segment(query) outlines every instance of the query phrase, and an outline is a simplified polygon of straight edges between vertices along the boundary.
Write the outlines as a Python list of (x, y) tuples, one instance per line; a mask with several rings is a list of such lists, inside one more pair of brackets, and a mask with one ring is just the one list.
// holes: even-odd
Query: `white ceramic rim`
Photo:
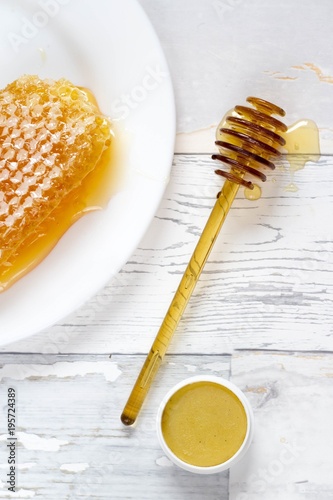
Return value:
[[(124, 177), (117, 191), (105, 209), (87, 214), (69, 228), (53, 249), (41, 263), (0, 295), (0, 347), (21, 340), (61, 321), (67, 323), (66, 317), (82, 306), (104, 287), (118, 272), (134, 252), (149, 226), (161, 201), (170, 176), (175, 140), (175, 105), (170, 72), (158, 38), (146, 14), (137, 0), (101, 0), (95, 3), (88, 0), (53, 0), (52, 5), (57, 7), (54, 12), (50, 12), (48, 3), (37, 0), (6, 0), (0, 3), (0, 56), (2, 61), (1, 88), (23, 74), (37, 74), (42, 78), (67, 78), (75, 84), (92, 90), (103, 113), (111, 117), (127, 146), (121, 148), (120, 160)], [(34, 36), (26, 37), (15, 52), (10, 38), (22, 32), (28, 22), (35, 31)], [(125, 107), (122, 99), (138, 89), (132, 104)], [(70, 341), (71, 327), (63, 326), (64, 342)], [(47, 20), (47, 24), (38, 28), (39, 20)]]
[[(161, 402), (157, 414), (156, 424), (158, 440), (163, 450), (169, 459), (175, 464), (181, 468), (193, 473), (204, 474), (209, 474), (218, 473), (228, 469), (236, 463), (245, 455), (253, 439), (254, 427), (254, 417), (253, 412), (248, 400), (242, 391), (234, 384), (226, 379), (218, 376), (208, 375), (197, 375), (186, 379), (180, 382), (170, 389)], [(163, 412), (166, 405), (172, 395), (185, 386), (190, 385), (197, 382), (211, 382), (216, 383), (228, 389), (236, 395), (243, 405), (247, 418), (247, 431), (243, 443), (235, 455), (225, 462), (215, 466), (205, 467), (192, 465), (178, 458), (169, 448), (164, 439), (161, 425)]]

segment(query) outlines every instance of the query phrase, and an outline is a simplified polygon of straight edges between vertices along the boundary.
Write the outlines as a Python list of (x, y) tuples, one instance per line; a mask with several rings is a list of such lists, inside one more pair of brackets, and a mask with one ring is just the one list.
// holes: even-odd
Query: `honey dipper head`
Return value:
[(235, 106), (234, 110), (227, 116), (219, 131), (219, 139), (215, 143), (219, 148), (219, 154), (213, 154), (212, 158), (220, 161), (230, 167), (229, 171), (218, 169), (216, 173), (231, 181), (249, 188), (253, 189), (253, 183), (244, 177), (249, 174), (265, 181), (267, 176), (260, 169), (265, 168), (274, 169), (276, 165), (270, 160), (281, 155), (280, 149), (284, 146), (285, 141), (281, 134), (287, 131), (287, 125), (271, 115), (285, 116), (284, 110), (276, 105), (262, 99), (254, 97), (248, 97), (246, 101), (254, 107), (242, 106)]
[(95, 168), (103, 152), (111, 144), (111, 133), (109, 121), (101, 115), (98, 109), (85, 92), (64, 79), (56, 81), (40, 79), (36, 76), (23, 76), (0, 91), (0, 265), (7, 263), (10, 256), (22, 243), (51, 213), (69, 192), (78, 186), (86, 175)]

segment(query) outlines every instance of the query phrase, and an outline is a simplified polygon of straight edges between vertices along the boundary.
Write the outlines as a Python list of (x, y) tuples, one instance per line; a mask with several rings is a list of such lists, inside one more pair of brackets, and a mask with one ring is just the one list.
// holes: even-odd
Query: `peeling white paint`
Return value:
[(32, 498), (35, 496), (36, 492), (29, 490), (21, 489), (13, 493), (6, 491), (0, 492), (0, 498), (4, 498), (8, 499), (15, 498), (20, 498), (24, 499), (28, 498)]
[(66, 464), (63, 464), (60, 466), (60, 470), (64, 472), (71, 473), (76, 473), (85, 471), (88, 467), (89, 469), (89, 464), (85, 463), (70, 463)]
[(122, 372), (119, 369), (116, 363), (110, 362), (83, 362), (58, 362), (50, 365), (44, 364), (33, 364), (29, 365), (19, 364), (10, 364), (3, 366), (0, 370), (0, 381), (6, 378), (14, 380), (22, 380), (36, 377), (43, 378), (47, 377), (68, 378), (79, 376), (83, 377), (89, 374), (102, 374), (108, 382), (113, 382), (119, 377)]
[(215, 140), (215, 132), (218, 124), (213, 124), (205, 128), (177, 134), (175, 144), (175, 152), (178, 153), (188, 154), (195, 153), (210, 153), (214, 152), (215, 146), (214, 144)]
[(216, 372), (222, 372), (229, 371), (230, 367), (229, 363), (221, 362), (215, 362), (213, 363), (208, 363), (202, 366), (203, 369), (210, 370)]
[[(23, 463), (21, 464), (17, 464), (15, 465), (16, 469), (23, 471), (24, 470), (28, 470), (37, 465), (37, 463)], [(4, 469), (7, 470), (8, 468), (8, 464), (0, 464), (0, 469)], [(0, 480), (0, 487), (2, 487), (1, 484), (2, 484)], [(0, 439), (0, 440), (4, 440), (2, 439)]]
[(38, 465), (39, 464), (35, 463), (31, 462), (32, 463), (25, 463), (16, 465), (16, 468), (19, 470), (29, 470), (34, 467)]
[(163, 456), (164, 457), (161, 457), (156, 460), (156, 464), (162, 467), (173, 467), (174, 465), (167, 457)]
[(184, 365), (185, 369), (186, 367), (188, 371), (191, 372), (195, 372), (197, 369), (198, 368), (194, 365)]
[(22, 445), (25, 448), (29, 450), (54, 451), (59, 451), (60, 447), (68, 444), (68, 441), (56, 439), (57, 438), (43, 438), (37, 435), (33, 434), (29, 434), (22, 432), (17, 432), (17, 436), (18, 440)]

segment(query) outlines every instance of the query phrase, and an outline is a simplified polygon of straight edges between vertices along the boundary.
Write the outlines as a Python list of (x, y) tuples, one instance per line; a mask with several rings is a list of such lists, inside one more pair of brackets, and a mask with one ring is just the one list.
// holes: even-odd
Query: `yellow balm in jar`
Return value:
[(198, 376), (185, 380), (173, 388), (166, 396), (162, 402), (157, 416), (157, 428), (159, 440), (163, 450), (172, 461), (181, 467), (192, 472), (203, 473), (210, 473), (219, 472), (228, 468), (242, 457), (248, 448), (252, 438), (253, 430), (253, 415), (249, 404), (243, 393), (233, 384), (228, 381), (218, 377), (208, 376), (204, 377)]

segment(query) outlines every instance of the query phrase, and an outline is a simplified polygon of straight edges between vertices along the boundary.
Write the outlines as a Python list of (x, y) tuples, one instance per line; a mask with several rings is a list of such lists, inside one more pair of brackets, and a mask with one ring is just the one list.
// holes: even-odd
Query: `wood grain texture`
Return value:
[[(140, 0), (159, 36), (169, 64), (174, 83), (177, 108), (178, 133), (190, 133), (207, 129), (212, 125), (217, 125), (225, 112), (235, 105), (243, 102), (248, 95), (255, 95), (275, 102), (286, 110), (289, 124), (303, 117), (315, 120), (321, 129), (322, 153), (333, 153), (333, 132), (330, 105), (332, 97), (333, 71), (331, 59), (330, 44), (321, 41), (331, 39), (331, 30), (328, 21), (332, 12), (331, 0), (321, 0), (320, 4), (314, 0), (310, 0), (300, 6), (299, 1), (227, 0)], [(193, 140), (193, 152), (202, 152)]]
[[(285, 190), (292, 178), (286, 162), (281, 163), (263, 186), (262, 198), (257, 201), (248, 201), (240, 192), (234, 203), (177, 331), (170, 350), (175, 353), (230, 352), (236, 349), (249, 348), (297, 350), (332, 350), (332, 312), (333, 226), (327, 214), (331, 213), (333, 186), (332, 156), (323, 156), (317, 164), (308, 164), (293, 177), (299, 191), (292, 193)], [(2, 350), (55, 353), (61, 352), (76, 353), (145, 353), (149, 348), (173, 295), (207, 218), (221, 184), (220, 178), (214, 174), (215, 163), (206, 155), (176, 155), (171, 179), (160, 207), (149, 230), (131, 259), (109, 285), (81, 309), (59, 324), (41, 333)]]
[(333, 482), (331, 472), (333, 457), (333, 439), (331, 431), (331, 420), (333, 409), (333, 354), (312, 355), (308, 354), (266, 353), (256, 351), (242, 353), (232, 358), (232, 380), (244, 390), (254, 410), (256, 425), (254, 439), (248, 454), (230, 473), (230, 500), (256, 500), (261, 497), (267, 500), (301, 500), (308, 499), (329, 500), (333, 498)]
[[(333, 500), (331, 419), (332, 415), (333, 295), (333, 236), (332, 209), (333, 195), (332, 58), (331, 1), (293, 1), (231, 0), (140, 0), (159, 36), (173, 77), (178, 117), (178, 138), (171, 178), (152, 223), (132, 257), (108, 285), (82, 307), (52, 327), (36, 335), (0, 348), (0, 498), (15, 498), (6, 491), (7, 453), (5, 446), (7, 388), (13, 385), (17, 389), (18, 433), (18, 498), (36, 498), (46, 500), (116, 499), (160, 500)], [(315, 120), (320, 130), (322, 159), (292, 174), (286, 156), (268, 176), (259, 201), (247, 201), (240, 190), (230, 212), (142, 410), (135, 428), (122, 427), (119, 416), (210, 212), (223, 181), (213, 173), (217, 165), (212, 160), (215, 127), (226, 111), (253, 93), (270, 99), (286, 109), (289, 124), (303, 117)], [(160, 401), (169, 388), (182, 379), (201, 373), (217, 374), (231, 379), (245, 392), (256, 414), (255, 440), (243, 462), (229, 473), (210, 476), (195, 476), (173, 466), (160, 450), (155, 431), (155, 416)], [(300, 167), (305, 157), (293, 158)], [(287, 191), (293, 181), (298, 191)]]
[[(206, 477), (193, 475), (172, 465), (160, 448), (155, 431), (155, 422), (158, 405), (169, 388), (181, 380), (196, 374), (207, 373), (229, 378), (230, 356), (167, 356), (158, 377), (158, 383), (151, 391), (135, 428), (125, 428), (120, 421), (120, 414), (136, 375), (143, 361), (143, 356), (113, 356), (93, 355), (89, 356), (19, 355), (2, 354), (0, 358), (1, 402), (5, 401), (8, 387), (14, 387), (17, 392), (19, 480), (20, 498), (29, 498), (49, 500), (92, 498), (101, 499), (132, 499), (145, 500), (149, 498), (211, 500), (218, 498), (224, 500), (228, 499), (228, 472)], [(4, 485), (7, 471), (5, 442), (5, 419), (2, 413), (0, 432), (0, 498), (9, 498)]]

